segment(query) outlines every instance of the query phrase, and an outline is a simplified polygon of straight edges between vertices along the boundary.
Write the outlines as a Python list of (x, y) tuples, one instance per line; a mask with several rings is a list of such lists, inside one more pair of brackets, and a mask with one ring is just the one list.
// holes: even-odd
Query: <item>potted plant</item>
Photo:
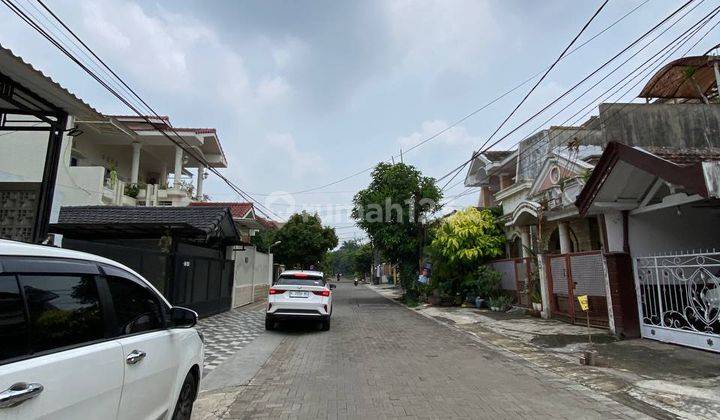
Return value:
[(140, 186), (137, 184), (126, 184), (124, 194), (132, 198), (136, 198), (138, 195), (140, 191)]
[(537, 290), (533, 290), (530, 295), (530, 297), (532, 304), (533, 310), (538, 311), (538, 312), (542, 310), (542, 299), (541, 294)]

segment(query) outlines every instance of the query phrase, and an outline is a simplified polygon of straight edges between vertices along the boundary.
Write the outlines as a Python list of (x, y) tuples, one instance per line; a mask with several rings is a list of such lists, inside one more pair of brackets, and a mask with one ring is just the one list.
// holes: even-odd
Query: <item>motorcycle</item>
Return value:
[(358, 280), (356, 279), (358, 278), (354, 279), (354, 286), (357, 286), (358, 284)]

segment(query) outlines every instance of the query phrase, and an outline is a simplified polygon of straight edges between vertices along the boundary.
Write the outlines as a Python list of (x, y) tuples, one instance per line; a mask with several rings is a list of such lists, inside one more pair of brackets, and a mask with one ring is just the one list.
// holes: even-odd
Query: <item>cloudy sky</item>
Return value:
[[(283, 217), (292, 209), (321, 207), (327, 223), (341, 227), (341, 239), (356, 235), (341, 207), (350, 205), (353, 193), (369, 182), (367, 173), (315, 192), (278, 196), (279, 192), (296, 192), (323, 185), (369, 167), (416, 144), (548, 66), (598, 7), (601, 0), (501, 1), (466, 0), (302, 1), (144, 1), (108, 0), (79, 2), (47, 0), (49, 6), (162, 114), (167, 114), (176, 126), (216, 127), (230, 163), (224, 173)], [(578, 42), (588, 39), (640, 4), (640, 8), (611, 29), (561, 62), (503, 131), (508, 130), (583, 77), (682, 3), (674, 0), (612, 0)], [(0, 42), (104, 113), (130, 112), (14, 15), (0, 5)], [(429, 176), (442, 176), (476, 150), (527, 90), (529, 84), (437, 138), (403, 156)], [(213, 200), (237, 200), (234, 193), (211, 175), (207, 189)], [(509, 147), (542, 125), (540, 118), (495, 147)], [(684, 28), (709, 11), (712, 3), (702, 4), (686, 18)], [(476, 202), (476, 193), (449, 202), (447, 210)], [(715, 30), (694, 49), (701, 54), (718, 40)], [(588, 95), (587, 100), (552, 121), (559, 124), (595, 96)], [(658, 40), (667, 42), (681, 32), (680, 24)], [(466, 191), (460, 183), (445, 194), (451, 198)], [(30, 12), (39, 13), (28, 0), (15, 0)], [(614, 83), (624, 76), (619, 72), (599, 87)], [(637, 60), (649, 56), (649, 50), (638, 55)]]

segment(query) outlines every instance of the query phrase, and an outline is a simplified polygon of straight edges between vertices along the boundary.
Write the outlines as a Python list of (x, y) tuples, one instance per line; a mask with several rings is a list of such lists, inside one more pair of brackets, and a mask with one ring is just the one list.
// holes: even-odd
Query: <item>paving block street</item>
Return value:
[[(278, 344), (266, 349), (269, 354), (265, 363), (245, 385), (218, 389), (201, 395), (195, 418), (278, 418), (557, 418), (577, 419), (592, 418), (646, 418), (642, 414), (507, 353), (474, 341), (470, 337), (410, 311), (363, 285), (356, 287), (349, 283), (339, 283), (337, 291), (331, 331), (321, 332), (312, 325), (291, 325), (268, 334), (282, 337)], [(203, 411), (203, 399), (212, 398), (213, 394), (222, 396), (215, 400), (217, 405)]]

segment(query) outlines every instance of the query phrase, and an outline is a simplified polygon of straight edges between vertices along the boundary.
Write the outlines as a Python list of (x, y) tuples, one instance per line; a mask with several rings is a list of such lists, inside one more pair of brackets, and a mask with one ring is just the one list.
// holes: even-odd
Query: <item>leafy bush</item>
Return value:
[(491, 211), (468, 208), (442, 220), (431, 232), (432, 239), (428, 249), (433, 262), (434, 275), (441, 290), (451, 296), (461, 298), (461, 302), (467, 299), (474, 300), (482, 287), (484, 291), (491, 289), (490, 284), (487, 280), (479, 281), (478, 268), (485, 262), (501, 254), (505, 238), (497, 222), (496, 218)]
[(484, 298), (488, 298), (500, 294), (501, 290), (501, 282), (502, 274), (487, 266), (483, 265), (478, 268), (477, 273), (477, 295)]
[(504, 294), (499, 295), (495, 296), (488, 299), (489, 306), (499, 308), (503, 312), (512, 302), (512, 298)]

